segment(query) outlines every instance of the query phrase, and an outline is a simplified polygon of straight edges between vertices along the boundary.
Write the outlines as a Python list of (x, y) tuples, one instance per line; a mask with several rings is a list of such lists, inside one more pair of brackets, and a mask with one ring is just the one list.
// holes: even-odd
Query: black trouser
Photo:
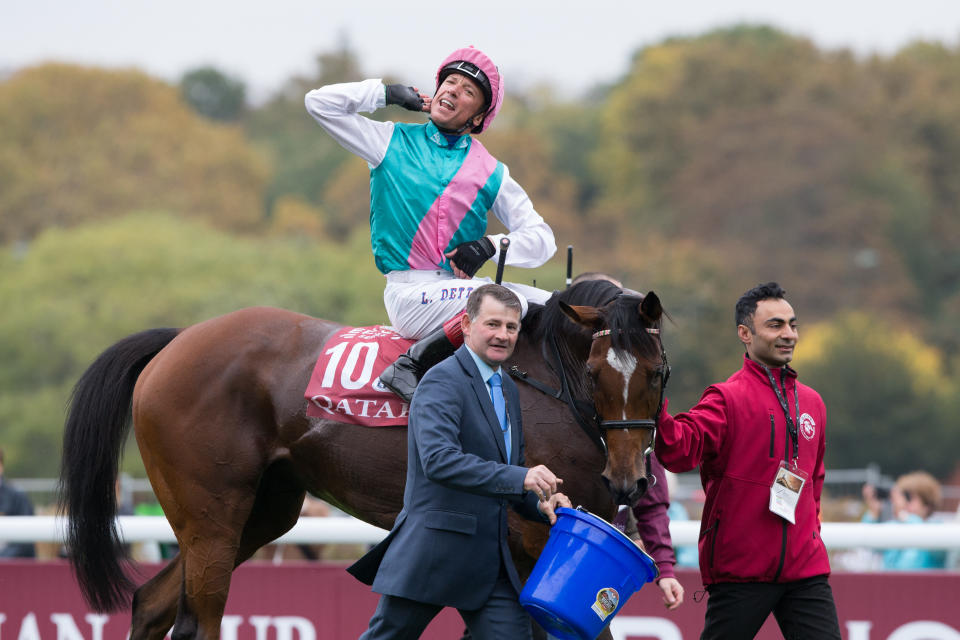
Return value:
[[(531, 640), (530, 618), (518, 602), (518, 595), (501, 562), (501, 569), (492, 593), (485, 604), (478, 610), (458, 610), (471, 633), (469, 637), (479, 640), (497, 640), (508, 639)], [(382, 595), (366, 632), (360, 636), (360, 640), (409, 640), (419, 638), (431, 621), (444, 608), (440, 605), (427, 604), (395, 596)]]
[(808, 579), (784, 583), (719, 583), (711, 585), (707, 588), (709, 595), (701, 640), (750, 640), (755, 637), (770, 613), (774, 614), (785, 640), (841, 640), (840, 628), (832, 591), (825, 576), (816, 576)]

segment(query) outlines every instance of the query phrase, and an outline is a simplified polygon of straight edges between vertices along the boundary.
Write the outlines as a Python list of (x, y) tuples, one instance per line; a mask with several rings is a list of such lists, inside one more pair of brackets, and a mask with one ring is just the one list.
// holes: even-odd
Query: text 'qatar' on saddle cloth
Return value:
[(404, 339), (392, 328), (378, 325), (367, 327), (346, 327), (333, 334), (324, 345), (305, 391), (308, 416), (366, 426), (394, 426), (407, 424), (409, 405), (379, 383), (379, 375), (413, 344), (414, 340)]

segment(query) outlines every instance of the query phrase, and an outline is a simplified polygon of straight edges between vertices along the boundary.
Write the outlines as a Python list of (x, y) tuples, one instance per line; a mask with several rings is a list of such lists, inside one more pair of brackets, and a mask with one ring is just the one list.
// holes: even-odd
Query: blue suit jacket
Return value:
[(403, 507), (388, 537), (347, 570), (379, 593), (468, 610), (480, 608), (491, 595), (502, 561), (518, 592), (522, 588), (507, 546), (507, 506), (512, 506), (526, 518), (547, 522), (537, 508), (537, 496), (522, 489), (525, 476), (522, 424), (517, 387), (507, 375), (502, 382), (512, 430), (511, 459), (508, 464), (502, 433), (486, 385), (466, 347), (462, 347), (451, 357), (430, 369), (420, 383), (411, 404), (408, 435), (408, 464)]

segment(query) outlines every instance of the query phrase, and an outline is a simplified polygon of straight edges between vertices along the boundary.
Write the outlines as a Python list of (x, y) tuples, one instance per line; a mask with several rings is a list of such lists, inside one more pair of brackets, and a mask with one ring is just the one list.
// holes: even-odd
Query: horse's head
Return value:
[(660, 322), (664, 312), (656, 293), (651, 292), (644, 296), (624, 293), (602, 307), (578, 306), (561, 303), (561, 308), (573, 321), (591, 331), (592, 339), (586, 369), (593, 383), (593, 401), (598, 415), (601, 433), (607, 448), (606, 464), (601, 475), (617, 504), (633, 505), (648, 489), (646, 456), (652, 449), (669, 369), (660, 337)]

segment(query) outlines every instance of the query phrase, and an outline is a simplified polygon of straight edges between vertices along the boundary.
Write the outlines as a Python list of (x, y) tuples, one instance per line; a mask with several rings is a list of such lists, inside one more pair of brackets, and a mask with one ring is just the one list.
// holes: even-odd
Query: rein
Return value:
[[(607, 451), (606, 443), (600, 432), (601, 427), (596, 415), (596, 410), (592, 403), (577, 400), (573, 398), (556, 342), (555, 336), (551, 334), (550, 339), (551, 350), (556, 362), (556, 368), (561, 384), (561, 390), (556, 390), (547, 384), (529, 376), (527, 372), (520, 370), (517, 365), (512, 365), (509, 371), (511, 376), (526, 383), (545, 394), (566, 403), (571, 413), (582, 430), (598, 448), (602, 455), (606, 457)], [(581, 407), (588, 410), (590, 414), (589, 418), (583, 415)]]

